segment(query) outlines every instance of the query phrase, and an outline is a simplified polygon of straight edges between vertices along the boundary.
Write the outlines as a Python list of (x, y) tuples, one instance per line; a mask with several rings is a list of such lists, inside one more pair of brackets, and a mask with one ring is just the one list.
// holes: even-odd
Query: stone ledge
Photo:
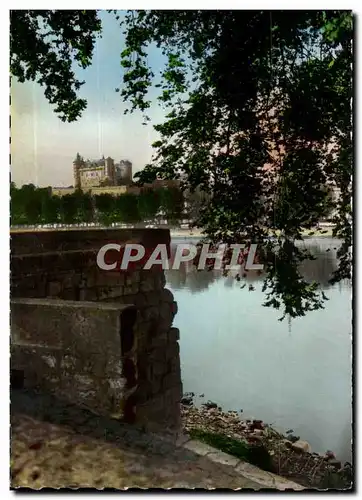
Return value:
[(272, 473), (264, 471), (253, 465), (226, 453), (220, 451), (202, 442), (188, 438), (185, 434), (178, 438), (178, 443), (175, 445), (185, 448), (214, 462), (230, 466), (238, 473), (247, 479), (249, 479), (259, 484), (263, 488), (267, 488), (281, 490), (291, 490), (300, 491), (305, 489), (304, 487), (292, 481)]
[(105, 302), (83, 301), (66, 300), (55, 298), (13, 298), (11, 301), (11, 307), (15, 305), (36, 306), (41, 306), (59, 308), (82, 309), (102, 310), (117, 311), (123, 312), (123, 311), (134, 308), (134, 304), (122, 304), (115, 302)]

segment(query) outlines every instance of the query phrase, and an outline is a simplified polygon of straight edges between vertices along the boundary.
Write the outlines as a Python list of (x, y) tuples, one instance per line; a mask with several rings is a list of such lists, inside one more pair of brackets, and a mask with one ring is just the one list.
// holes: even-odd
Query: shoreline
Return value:
[[(261, 420), (242, 419), (242, 411), (224, 411), (216, 403), (209, 401), (196, 406), (194, 402), (195, 393), (186, 393), (181, 401), (181, 413), (183, 430), (187, 433), (203, 434), (208, 438), (217, 438), (219, 442), (225, 441), (225, 446), (235, 448), (246, 445), (252, 448), (262, 449), (275, 469), (274, 473), (300, 484), (308, 488), (325, 488), (348, 489), (352, 487), (352, 466), (349, 462), (341, 463), (332, 451), (328, 450), (324, 455), (313, 451), (309, 443), (294, 435), (292, 429), (283, 434)], [(220, 446), (221, 451), (227, 451)], [(260, 464), (256, 465), (263, 468)]]
[[(198, 230), (192, 231), (185, 229), (170, 229), (170, 233), (172, 238), (180, 238), (184, 237), (193, 238), (200, 238), (204, 237), (202, 233), (202, 230)], [(303, 231), (302, 234), (305, 239), (314, 238), (332, 237), (333, 228), (318, 230), (314, 231), (313, 235), (308, 234), (312, 231)], [(322, 233), (321, 231), (327, 231)]]
[[(10, 233), (31, 232), (39, 231), (44, 232), (61, 231), (84, 230), (99, 230), (106, 229), (110, 230), (121, 229), (168, 229), (170, 232), (171, 238), (202, 238), (204, 237), (202, 229), (195, 229), (193, 230), (180, 228), (176, 228), (165, 225), (166, 226), (153, 226), (151, 227), (135, 225), (129, 226), (83, 226), (79, 225), (56, 227), (18, 227), (10, 228)], [(325, 227), (314, 231), (313, 235), (309, 234), (313, 231), (309, 230), (302, 231), (302, 234), (305, 239), (314, 238), (332, 237), (333, 227), (329, 226)]]

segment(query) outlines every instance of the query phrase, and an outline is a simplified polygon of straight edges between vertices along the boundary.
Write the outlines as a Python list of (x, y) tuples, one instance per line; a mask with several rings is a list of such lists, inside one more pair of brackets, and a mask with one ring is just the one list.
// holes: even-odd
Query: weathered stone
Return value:
[(135, 283), (124, 287), (123, 291), (123, 295), (127, 295), (125, 296), (136, 294), (138, 293), (140, 287), (138, 283)]
[[(21, 311), (22, 320), (12, 324), (12, 336), (25, 343), (35, 343), (36, 349), (31, 355), (33, 370), (30, 370), (29, 357), (20, 356), (27, 371), (26, 386), (46, 384), (66, 397), (74, 397), (82, 389), (84, 401), (100, 409), (111, 408), (122, 401), (123, 383), (138, 380), (138, 392), (142, 397), (144, 422), (164, 427), (180, 425), (180, 411), (179, 407), (182, 391), (178, 340), (179, 334), (178, 329), (172, 327), (173, 316), (178, 310), (171, 291), (164, 288), (166, 283), (165, 274), (159, 267), (144, 271), (137, 262), (129, 271), (102, 271), (96, 261), (98, 250), (109, 241), (121, 243), (136, 242), (152, 248), (161, 243), (170, 244), (169, 230), (91, 230), (20, 233), (12, 234), (11, 292), (13, 297), (45, 298), (50, 295), (68, 302), (77, 301), (91, 301), (94, 308), (97, 301), (101, 301), (105, 307), (119, 307), (133, 303), (140, 314), (132, 327), (132, 339), (112, 336), (116, 326), (107, 314), (69, 313), (69, 307), (61, 307), (57, 319), (48, 312), (41, 311), (42, 323), (33, 323), (43, 305), (32, 305), (35, 317)], [(128, 381), (121, 377), (124, 350), (128, 353), (134, 353), (137, 360), (132, 374), (128, 371)], [(40, 349), (60, 349), (60, 355), (55, 366), (53, 356), (40, 354)], [(44, 382), (39, 374), (40, 368), (51, 371)], [(24, 306), (12, 304), (12, 308), (19, 312)], [(56, 369), (60, 370), (60, 381), (56, 382)], [(117, 260), (117, 251), (110, 258)], [(68, 351), (72, 353), (67, 365)], [(136, 407), (138, 403), (134, 401), (131, 406)], [(19, 362), (19, 355), (13, 359)]]
[(256, 428), (255, 430), (254, 428), (253, 435), (257, 436), (261, 436), (263, 434), (263, 430), (261, 429)]
[(166, 283), (165, 273), (160, 271), (154, 274), (154, 286), (156, 290), (161, 290), (165, 287)]
[(61, 294), (60, 298), (64, 300), (77, 300), (80, 294), (79, 290), (78, 290), (75, 288), (72, 288), (68, 289), (64, 289)]
[(332, 459), (328, 461), (328, 465), (329, 465), (337, 469), (341, 469), (341, 461), (340, 461), (336, 459)]
[(79, 300), (84, 301), (97, 301), (98, 299), (98, 294), (96, 289), (81, 288), (79, 292)]
[(154, 285), (152, 280), (150, 279), (146, 279), (148, 280), (142, 281), (140, 283), (139, 288), (140, 292), (144, 292), (145, 293), (150, 292), (154, 289)]
[(160, 302), (160, 297), (158, 293), (154, 293), (154, 291), (152, 292), (150, 292), (143, 295), (145, 299), (145, 305), (150, 306), (159, 306)]
[(174, 300), (174, 298), (172, 293), (168, 288), (167, 290), (166, 288), (162, 290), (161, 295), (161, 300), (168, 303), (172, 303)]
[(48, 285), (48, 296), (51, 297), (55, 297), (59, 296), (62, 290), (62, 286), (60, 282), (49, 282)]
[(97, 296), (98, 300), (110, 299), (119, 298), (123, 296), (124, 294), (124, 289), (125, 287), (120, 286), (117, 286), (113, 287), (99, 287), (96, 291)]
[(170, 373), (165, 376), (164, 377), (162, 381), (162, 388), (166, 390), (172, 388), (177, 387), (180, 383), (180, 378), (178, 374), (176, 373)]
[(292, 443), (292, 449), (294, 449), (296, 451), (311, 453), (311, 447), (309, 443), (305, 441), (301, 440), (299, 440), (294, 443)]
[(69, 289), (74, 287), (78, 287), (81, 283), (82, 281), (82, 277), (80, 273), (66, 273), (64, 274), (59, 276), (59, 278), (61, 282), (64, 289)]
[(237, 458), (223, 452), (219, 451), (215, 451), (214, 453), (208, 453), (207, 458), (215, 462), (234, 467), (241, 461)]
[(196, 453), (200, 455), (207, 455), (213, 453), (215, 453), (216, 449), (206, 444), (199, 441), (194, 440), (190, 440), (184, 445), (184, 449), (185, 448)]

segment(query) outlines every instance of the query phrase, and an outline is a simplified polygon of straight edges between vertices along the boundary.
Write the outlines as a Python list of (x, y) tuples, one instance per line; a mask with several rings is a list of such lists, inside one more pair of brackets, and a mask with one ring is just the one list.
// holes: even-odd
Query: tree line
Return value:
[(93, 223), (99, 223), (107, 226), (113, 223), (133, 223), (159, 220), (161, 217), (169, 222), (179, 222), (184, 216), (184, 200), (182, 192), (177, 188), (143, 189), (139, 194), (127, 193), (116, 196), (108, 194), (91, 195), (90, 193), (77, 190), (73, 193), (62, 196), (53, 196), (51, 188), (38, 188), (32, 184), (24, 185), (18, 189), (15, 184), (11, 183), (10, 193), (11, 197), (10, 210), (11, 225), (62, 224)]

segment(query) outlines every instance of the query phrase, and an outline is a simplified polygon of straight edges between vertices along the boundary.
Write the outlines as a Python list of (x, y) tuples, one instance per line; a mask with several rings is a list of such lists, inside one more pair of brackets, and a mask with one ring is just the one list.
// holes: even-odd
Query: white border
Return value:
[[(16, 9), (30, 8), (28, 2), (13, 0), (10, 8), (10, 2), (2, 10), (0, 18), (1, 56), (1, 97), (2, 107), (1, 118), (2, 122), (1, 131), (2, 146), (0, 150), (2, 157), (0, 172), (0, 196), (1, 212), (0, 223), (1, 253), (0, 257), (2, 277), (0, 290), (2, 327), (1, 332), (1, 353), (2, 359), (0, 364), (1, 372), (0, 380), (3, 387), (1, 400), (2, 408), (0, 413), (2, 438), (1, 443), (1, 489), (3, 494), (9, 495), (9, 446), (9, 336), (9, 205), (9, 171), (8, 167), (9, 159), (8, 155), (9, 149), (9, 85), (8, 74), (5, 70), (9, 65), (9, 8)], [(212, 0), (197, 1), (174, 2), (171, 8), (176, 9), (265, 9), (305, 10), (326, 9), (351, 9), (357, 14), (361, 11), (358, 0), (346, 3), (334, 0), (330, 0), (317, 3), (313, 0), (305, 0), (301, 2), (280, 1), (275, 2), (255, 0), (251, 3), (232, 1), (223, 2)], [(123, 2), (123, 9), (129, 8), (168, 9), (171, 5), (164, 0), (160, 0), (152, 2), (140, 0)], [(59, 9), (72, 9), (76, 8), (87, 9), (99, 8), (100, 3), (93, 0), (86, 2), (57, 2)], [(358, 233), (358, 240), (354, 255), (357, 262), (362, 262), (362, 256), (360, 250), (362, 246), (360, 226), (362, 219), (362, 202), (357, 204), (357, 219), (355, 227)], [(356, 57), (357, 68), (355, 84), (356, 91), (362, 80), (361, 70), (362, 36), (357, 36)], [(50, 9), (49, 1), (32, 1), (31, 9)], [(360, 377), (361, 369), (356, 374), (356, 387), (355, 398), (359, 399), (361, 388)], [(360, 130), (357, 122), (355, 136), (356, 150), (356, 160), (360, 159), (360, 146), (356, 132)], [(102, 6), (103, 9), (118, 8), (120, 3), (106, 1)], [(356, 198), (362, 199), (362, 184), (355, 179), (357, 187)], [(360, 338), (360, 321), (355, 326), (355, 339)], [(362, 298), (358, 297), (355, 305), (357, 310), (362, 311)], [(357, 342), (357, 358), (361, 360), (360, 352), (362, 341)], [(360, 263), (356, 282), (360, 283), (362, 264)], [(359, 413), (356, 406), (355, 411), (356, 420), (355, 425), (359, 423)], [(361, 116), (360, 101), (355, 120)], [(359, 485), (359, 475), (357, 470), (356, 484)], [(355, 443), (357, 452), (360, 447)]]

